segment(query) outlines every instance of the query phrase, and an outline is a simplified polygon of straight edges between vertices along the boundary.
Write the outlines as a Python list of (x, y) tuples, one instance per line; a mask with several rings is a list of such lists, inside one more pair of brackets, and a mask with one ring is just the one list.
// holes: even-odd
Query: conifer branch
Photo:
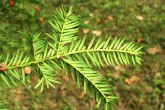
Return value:
[[(94, 36), (88, 45), (86, 45), (86, 37), (82, 38), (84, 39), (77, 40), (77, 36), (75, 36), (78, 30), (79, 21), (77, 16), (72, 16), (72, 8), (67, 12), (65, 7), (64, 6), (59, 10), (55, 10), (55, 17), (54, 21), (48, 21), (52, 27), (52, 34), (45, 33), (49, 39), (53, 39), (49, 43), (46, 39), (41, 37), (41, 33), (37, 33), (32, 36), (23, 32), (19, 32), (26, 40), (28, 47), (26, 50), (19, 50), (13, 54), (6, 53), (8, 54), (6, 56), (0, 55), (0, 90), (3, 90), (19, 84), (24, 84), (35, 74), (37, 75), (40, 81), (36, 85), (34, 88), (40, 87), (41, 92), (45, 89), (43, 88), (56, 87), (53, 85), (61, 83), (56, 79), (55, 69), (62, 69), (69, 73), (76, 82), (79, 88), (81, 86), (81, 82), (84, 86), (84, 92), (86, 93), (88, 88), (89, 92), (95, 99), (99, 106), (101, 104), (105, 104), (105, 109), (107, 110), (111, 108), (113, 104), (117, 104), (118, 98), (113, 95), (113, 90), (111, 84), (107, 83), (105, 77), (100, 74), (96, 71), (92, 69), (92, 64), (95, 66), (104, 66), (104, 64), (111, 65), (119, 64), (120, 65), (132, 65), (141, 64), (141, 55), (144, 53), (140, 50), (143, 48), (138, 46), (132, 42), (127, 43), (124, 39), (120, 39), (116, 38), (112, 41), (110, 36), (105, 42), (100, 36), (97, 40)], [(31, 69), (33, 74), (28, 74), (32, 72)]]

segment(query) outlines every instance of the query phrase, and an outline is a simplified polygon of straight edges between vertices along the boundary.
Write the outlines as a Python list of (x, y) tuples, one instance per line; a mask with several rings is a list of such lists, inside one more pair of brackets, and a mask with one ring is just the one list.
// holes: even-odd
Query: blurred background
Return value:
[[(19, 48), (26, 49), (25, 41), (16, 31), (23, 31), (31, 34), (32, 35), (38, 31), (42, 31), (44, 36), (46, 36), (44, 32), (51, 33), (51, 28), (46, 20), (53, 20), (53, 13), (56, 8), (60, 8), (61, 4), (67, 7), (73, 6), (74, 14), (80, 16), (80, 30), (77, 35), (81, 38), (86, 35), (88, 39), (94, 35), (98, 37), (101, 36), (106, 40), (111, 34), (112, 38), (119, 37), (125, 38), (128, 41), (133, 41), (140, 45), (144, 46), (143, 51), (147, 54), (143, 55), (142, 65), (132, 66), (120, 66), (100, 68), (97, 70), (106, 77), (110, 84), (114, 86), (115, 91), (114, 94), (121, 98), (117, 110), (165, 110), (165, 0), (25, 0), (0, 0), (0, 53), (14, 52)], [(103, 107), (96, 108), (95, 100), (88, 94), (83, 94), (83, 87), (79, 90), (73, 80), (62, 71), (58, 71), (58, 78), (62, 83), (61, 85), (57, 85), (55, 89), (46, 90), (42, 93), (33, 89), (34, 85), (38, 82), (33, 78), (30, 84), (18, 86), (18, 87), (0, 92), (0, 99), (13, 110), (102, 110)]]

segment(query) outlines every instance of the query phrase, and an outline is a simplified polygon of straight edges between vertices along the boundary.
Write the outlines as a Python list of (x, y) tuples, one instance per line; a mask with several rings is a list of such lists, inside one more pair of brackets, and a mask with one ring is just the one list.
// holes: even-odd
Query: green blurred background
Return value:
[[(100, 68), (97, 70), (106, 77), (109, 83), (113, 85), (115, 90), (114, 94), (120, 97), (119, 104), (117, 110), (165, 110), (165, 0), (25, 0), (13, 0), (14, 5), (9, 4), (10, 0), (0, 0), (0, 52), (2, 53), (13, 52), (20, 48), (26, 49), (25, 41), (16, 31), (22, 31), (33, 34), (39, 31), (43, 32), (43, 36), (46, 36), (44, 32), (52, 32), (47, 20), (53, 20), (53, 13), (56, 8), (60, 8), (61, 4), (67, 6), (68, 8), (73, 5), (74, 14), (80, 16), (80, 32), (77, 34), (80, 38), (86, 35), (89, 40), (91, 36), (102, 36), (105, 40), (111, 34), (113, 38), (118, 37), (124, 38), (128, 41), (133, 41), (140, 45), (144, 46), (143, 51), (147, 53), (142, 57), (142, 65), (134, 66), (120, 66)], [(89, 94), (84, 94), (82, 89), (78, 89), (75, 83), (71, 78), (61, 71), (59, 71), (58, 79), (63, 83), (54, 89), (49, 89), (40, 94), (39, 90), (34, 90), (33, 87), (37, 82), (36, 78), (32, 79), (31, 83), (26, 85), (22, 85), (16, 88), (4, 91), (0, 93), (0, 99), (13, 110), (102, 110), (104, 107), (97, 108), (94, 100)], [(39, 12), (35, 9), (38, 5), (41, 9)], [(38, 21), (41, 17), (45, 20), (42, 22)]]

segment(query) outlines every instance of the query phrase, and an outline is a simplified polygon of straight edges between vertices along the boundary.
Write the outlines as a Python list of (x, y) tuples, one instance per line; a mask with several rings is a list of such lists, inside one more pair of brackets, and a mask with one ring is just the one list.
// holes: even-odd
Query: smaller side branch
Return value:
[[(94, 96), (97, 102), (99, 103), (103, 101), (105, 103), (107, 103), (111, 101), (113, 102), (117, 102), (117, 98), (116, 97), (111, 95), (112, 94), (112, 90), (111, 86), (107, 83), (104, 77), (100, 75), (95, 71), (91, 69), (89, 69), (91, 68), (83, 63), (84, 62), (78, 61), (74, 61), (66, 59), (63, 59), (63, 61), (69, 65), (77, 71), (79, 73), (71, 73), (74, 74), (80, 74), (80, 75), (81, 76), (77, 77), (78, 75), (75, 75), (76, 80), (78, 83), (80, 79), (84, 82), (85, 80), (84, 86), (88, 88), (93, 96)], [(82, 75), (83, 77), (83, 78), (81, 77)]]

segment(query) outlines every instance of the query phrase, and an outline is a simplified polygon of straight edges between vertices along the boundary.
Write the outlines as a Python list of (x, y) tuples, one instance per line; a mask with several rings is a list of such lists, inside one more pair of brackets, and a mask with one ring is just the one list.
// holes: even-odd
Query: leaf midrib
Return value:
[(65, 28), (66, 22), (68, 18), (68, 12), (64, 18), (64, 21), (61, 32), (59, 38), (60, 38), (58, 44), (57, 50), (57, 54), (58, 54), (60, 49), (61, 43), (61, 39), (63, 35), (63, 32)]
[(68, 55), (80, 53), (89, 52), (117, 52), (130, 54), (135, 55), (139, 55), (143, 53), (141, 52), (134, 52), (126, 50), (114, 49), (86, 49), (84, 50), (72, 51), (64, 54), (63, 56), (67, 56)]

